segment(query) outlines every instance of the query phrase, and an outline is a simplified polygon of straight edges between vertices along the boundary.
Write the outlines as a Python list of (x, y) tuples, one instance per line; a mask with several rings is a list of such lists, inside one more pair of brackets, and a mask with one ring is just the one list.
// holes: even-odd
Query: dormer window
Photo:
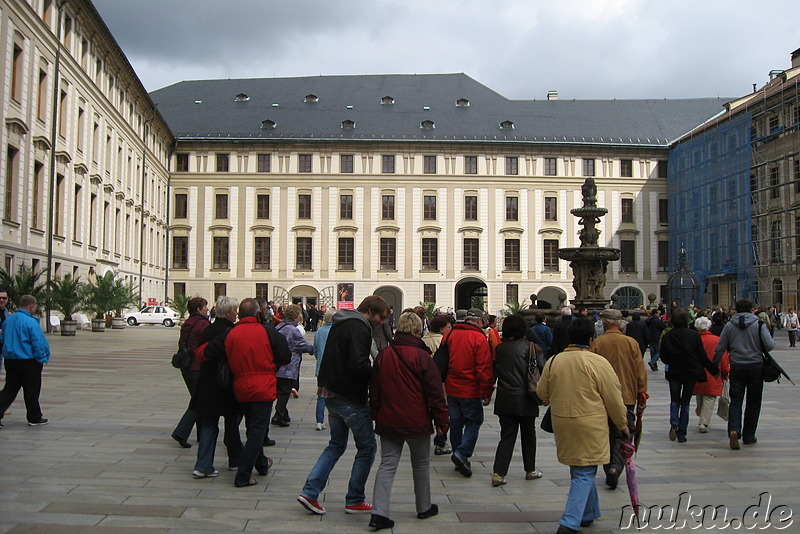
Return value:
[(381, 100), (381, 104), (391, 105), (395, 104), (395, 100), (393, 97), (389, 96), (384, 96)]
[(355, 127), (355, 122), (351, 120), (347, 119), (349, 120), (343, 120), (341, 123), (341, 128), (344, 129), (354, 129)]
[(435, 128), (435, 124), (434, 121), (429, 120), (425, 120), (420, 123), (420, 128), (423, 129), (430, 130)]
[(315, 103), (319, 101), (319, 99), (316, 95), (312, 94), (309, 94), (305, 96), (304, 101), (306, 103)]
[(455, 102), (456, 107), (469, 107), (470, 103), (468, 99), (464, 98), (460, 98)]
[(499, 126), (500, 126), (500, 129), (505, 130), (510, 130), (515, 129), (515, 126), (513, 122), (509, 120), (504, 120), (506, 121), (501, 122)]
[(250, 100), (249, 96), (243, 93), (238, 93), (235, 98), (235, 102), (246, 102)]
[(262, 129), (269, 128), (274, 128), (278, 125), (275, 122), (269, 119), (267, 119), (262, 121), (261, 126)]

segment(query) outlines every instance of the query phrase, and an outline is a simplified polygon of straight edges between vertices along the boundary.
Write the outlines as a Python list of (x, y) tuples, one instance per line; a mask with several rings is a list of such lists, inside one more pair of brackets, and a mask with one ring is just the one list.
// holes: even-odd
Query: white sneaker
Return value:
[(708, 428), (706, 425), (702, 424), (700, 424), (699, 427), (699, 432), (702, 433), (708, 433)]
[(325, 427), (324, 423), (316, 423), (316, 429), (317, 431), (321, 431), (325, 429)]

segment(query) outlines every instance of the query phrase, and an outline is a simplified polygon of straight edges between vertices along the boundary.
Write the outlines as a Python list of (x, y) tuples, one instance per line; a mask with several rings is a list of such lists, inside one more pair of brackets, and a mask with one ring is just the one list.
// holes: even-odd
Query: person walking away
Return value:
[(234, 326), (237, 316), (238, 300), (228, 296), (220, 296), (214, 306), (217, 312), (215, 321), (202, 332), (201, 345), (195, 350), (195, 357), (200, 363), (200, 370), (195, 389), (189, 407), (198, 414), (197, 424), (199, 437), (196, 463), (192, 474), (194, 478), (216, 477), (218, 473), (214, 466), (214, 459), (219, 430), (219, 418), (224, 417), (224, 436), (223, 441), (227, 451), (229, 470), (237, 470), (243, 447), (239, 428), (242, 418), (242, 409), (231, 388), (221, 388), (217, 382), (218, 368), (221, 360), (207, 358), (205, 350), (210, 342), (225, 335)]
[(580, 527), (587, 527), (600, 517), (600, 507), (595, 482), (598, 465), (609, 463), (610, 453), (608, 442), (608, 419), (612, 420), (626, 440), (629, 436), (627, 412), (617, 376), (609, 361), (592, 351), (594, 328), (591, 320), (582, 318), (574, 321), (569, 325), (568, 333), (571, 344), (561, 353), (548, 360), (538, 385), (538, 394), (542, 400), (550, 405), (558, 462), (570, 466), (571, 483), (565, 510), (560, 519), (558, 534), (578, 533)]
[[(763, 351), (770, 351), (775, 348), (774, 341), (766, 324), (760, 322), (754, 314), (755, 308), (749, 299), (741, 299), (734, 304), (736, 312), (724, 328), (714, 354), (714, 363), (719, 364), (724, 353), (728, 352), (730, 364), (730, 401), (728, 427), (730, 449), (740, 450), (739, 439), (746, 445), (757, 443), (756, 432), (760, 415), (763, 390)], [(743, 410), (745, 395), (747, 400)]]
[(783, 316), (783, 327), (787, 329), (790, 347), (796, 347), (797, 332), (800, 327), (800, 323), (798, 321), (798, 316), (795, 312), (793, 308), (789, 308), (787, 313)]
[(390, 323), (388, 320), (372, 327), (372, 336), (375, 342), (376, 347), (378, 351), (389, 346), (393, 340), (393, 331)]
[(501, 338), (496, 326), (496, 321), (497, 319), (495, 315), (486, 315), (486, 333), (489, 344), (493, 363), (496, 358), (496, 349), (501, 342)]
[[(265, 299), (260, 297), (255, 299), (259, 307), (259, 312), (256, 317), (261, 324), (267, 324), (275, 326), (272, 310), (274, 310)], [(269, 437), (269, 426), (267, 426), (264, 442), (264, 446), (275, 446), (277, 442)]]
[(411, 461), (417, 517), (422, 520), (438, 514), (438, 505), (431, 503), (430, 478), (430, 465), (431, 433), (443, 434), (448, 428), (448, 413), (443, 393), (441, 377), (427, 346), (421, 340), (423, 328), (422, 320), (413, 312), (405, 312), (399, 318), (393, 344), (380, 352), (373, 365), (369, 393), (371, 415), (375, 422), (375, 433), (380, 436), (381, 448), (381, 461), (375, 477), (372, 513), (369, 526), (376, 530), (394, 527), (394, 521), (390, 519), (390, 501), (393, 483), (404, 445), (408, 445)]
[[(451, 314), (441, 314), (433, 317), (430, 322), (430, 328), (428, 332), (422, 336), (422, 340), (430, 350), (432, 356), (439, 347), (444, 336), (452, 330), (455, 319)], [(440, 433), (436, 433), (434, 437), (434, 454), (439, 455), (452, 454), (452, 450), (447, 443), (447, 431)]]
[(669, 440), (685, 443), (689, 418), (689, 406), (696, 382), (706, 382), (706, 374), (703, 367), (713, 376), (719, 375), (718, 365), (708, 359), (699, 334), (694, 330), (689, 328), (689, 313), (680, 307), (673, 311), (670, 321), (673, 327), (663, 335), (661, 346), (661, 360), (667, 365), (666, 378), (669, 382), (670, 400), (670, 421)]
[(372, 329), (386, 321), (390, 313), (389, 306), (383, 298), (372, 295), (365, 298), (355, 310), (339, 310), (333, 317), (318, 377), (319, 395), (324, 397), (329, 419), (330, 441), (311, 470), (297, 499), (309, 512), (320, 515), (325, 514), (327, 510), (318, 503), (319, 496), (326, 485), (331, 472), (346, 449), (349, 432), (352, 432), (357, 449), (345, 498), (345, 513), (371, 513), (372, 507), (365, 499), (365, 485), (376, 453), (376, 444), (373, 427), (368, 405), (368, 392), (371, 370)]
[[(724, 353), (719, 366), (721, 376), (714, 376), (706, 370), (706, 381), (696, 383), (693, 392), (696, 399), (696, 413), (699, 417), (699, 433), (707, 433), (714, 410), (716, 398), (722, 394), (723, 381), (728, 380), (730, 368), (728, 354)], [(720, 338), (710, 332), (711, 320), (706, 317), (701, 317), (695, 320), (695, 329), (700, 336), (707, 358), (713, 362), (714, 351)]]
[[(283, 427), (288, 427), (291, 421), (287, 406), (289, 397), (293, 394), (299, 379), (300, 367), (302, 360), (302, 353), (313, 353), (313, 346), (307, 342), (297, 327), (302, 317), (302, 310), (300, 306), (294, 304), (286, 307), (284, 311), (284, 320), (275, 329), (286, 338), (291, 352), (291, 359), (290, 363), (279, 368), (276, 374), (277, 382), (277, 400), (275, 404), (275, 413), (271, 420), (272, 425)], [(296, 396), (296, 388), (294, 394)]]
[(261, 323), (258, 316), (261, 309), (255, 299), (247, 298), (239, 303), (239, 323), (223, 337), (219, 337), (205, 349), (209, 359), (227, 359), (233, 379), (233, 391), (236, 398), (241, 404), (246, 426), (246, 442), (243, 448), (234, 482), (234, 487), (245, 487), (254, 485), (258, 482), (251, 475), (254, 468), (264, 477), (273, 463), (263, 454), (263, 445), (272, 407), (277, 395), (275, 372), (277, 368), (290, 362), (291, 355), (284, 338), (270, 325)]
[(767, 327), (770, 335), (774, 337), (774, 324), (772, 318), (765, 307), (760, 307), (757, 316), (758, 320), (762, 321)]
[(553, 334), (549, 327), (545, 323), (545, 315), (541, 312), (537, 312), (534, 316), (535, 325), (526, 331), (526, 338), (540, 347), (543, 352), (545, 359), (547, 359), (552, 356)]
[(572, 320), (572, 311), (570, 307), (564, 307), (561, 311), (561, 316), (555, 323), (553, 331), (552, 355), (562, 352), (569, 343), (567, 332), (569, 325)]
[(37, 299), (30, 295), (22, 295), (19, 300), (16, 313), (10, 315), (3, 323), (3, 329), (0, 333), (0, 343), (6, 373), (4, 386), (0, 394), (0, 429), (3, 428), (2, 419), (22, 388), (26, 409), (26, 416), (29, 426), (42, 426), (49, 422), (42, 415), (39, 400), (41, 391), (43, 366), (50, 361), (50, 347), (35, 316), (37, 308)]
[(448, 400), (450, 436), (453, 452), (450, 458), (459, 473), (466, 478), (473, 474), (470, 462), (484, 417), (483, 406), (487, 406), (491, 400), (494, 379), (490, 349), (486, 335), (482, 329), (482, 311), (475, 308), (468, 309), (463, 323), (458, 321), (442, 342), (449, 346), (449, 361), (445, 384)]
[[(9, 300), (7, 291), (0, 290), (0, 335), (2, 332), (3, 324), (7, 318), (12, 314), (7, 307)], [(0, 340), (0, 371), (2, 371), (3, 362), (2, 351), (2, 343)], [(4, 413), (0, 413), (0, 417), (1, 419)], [(1, 335), (0, 339), (2, 339)]]
[(642, 358), (643, 357), (648, 347), (648, 337), (647, 326), (644, 321), (641, 320), (641, 312), (635, 310), (632, 315), (632, 320), (628, 324), (626, 328), (625, 335), (634, 339), (639, 346)]
[[(620, 329), (624, 320), (620, 311), (615, 309), (604, 309), (600, 314), (605, 333), (594, 341), (593, 351), (608, 360), (617, 375), (627, 412), (629, 431), (633, 432), (636, 421), (635, 409), (637, 404), (646, 404), (648, 379), (639, 344), (632, 338), (622, 333)], [(606, 477), (606, 485), (612, 489), (616, 488), (618, 479), (624, 468), (624, 460), (621, 453), (622, 441), (622, 434), (618, 431), (614, 421), (608, 420), (608, 427), (610, 454), (610, 461), (603, 466)]]
[[(313, 347), (314, 349), (313, 353), (316, 359), (315, 376), (318, 377), (321, 364), (328, 336), (332, 323), (332, 319), (337, 309), (331, 307), (325, 313), (323, 319), (323, 326), (315, 333)], [(316, 430), (321, 431), (325, 429), (324, 419), (325, 409), (324, 397), (317, 395), (316, 407), (315, 412)]]
[[(186, 306), (190, 317), (181, 325), (178, 347), (185, 343), (193, 354), (201, 342), (203, 332), (211, 324), (208, 318), (209, 311), (207, 300), (199, 296), (191, 298)], [(192, 444), (188, 442), (192, 429), (196, 425), (198, 418), (198, 413), (188, 407), (170, 436), (183, 448), (190, 448)], [(198, 380), (201, 364), (194, 356), (189, 367), (181, 370), (181, 374), (190, 396), (190, 401)]]
[(724, 327), (726, 315), (722, 311), (717, 313), (713, 314), (711, 319), (712, 323), (711, 327), (709, 328), (709, 332), (718, 337), (720, 336)]
[(651, 315), (645, 322), (647, 329), (647, 337), (650, 353), (649, 367), (653, 371), (658, 371), (659, 350), (661, 334), (666, 327), (667, 326), (661, 318), (661, 313), (657, 308), (651, 311)]
[(526, 480), (534, 480), (543, 477), (542, 472), (536, 468), (536, 445), (535, 420), (539, 412), (537, 402), (531, 398), (527, 392), (527, 379), (528, 361), (530, 357), (536, 358), (536, 352), (542, 352), (535, 344), (525, 339), (526, 325), (524, 318), (516, 313), (505, 318), (502, 324), (503, 341), (498, 347), (495, 363), (496, 389), (494, 412), (499, 418), (500, 426), (500, 439), (496, 448), (491, 485), (497, 487), (505, 484), (518, 433), (521, 438), (522, 457)]

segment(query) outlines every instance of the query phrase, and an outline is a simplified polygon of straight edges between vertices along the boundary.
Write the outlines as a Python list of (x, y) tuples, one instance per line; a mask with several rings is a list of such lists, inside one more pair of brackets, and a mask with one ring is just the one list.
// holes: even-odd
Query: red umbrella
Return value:
[(621, 455), (625, 460), (626, 480), (629, 491), (631, 504), (636, 518), (638, 526), (640, 515), (640, 502), (638, 492), (638, 484), (636, 478), (636, 469), (632, 459), (636, 449), (632, 442), (632, 438), (630, 437), (622, 441), (621, 448)]

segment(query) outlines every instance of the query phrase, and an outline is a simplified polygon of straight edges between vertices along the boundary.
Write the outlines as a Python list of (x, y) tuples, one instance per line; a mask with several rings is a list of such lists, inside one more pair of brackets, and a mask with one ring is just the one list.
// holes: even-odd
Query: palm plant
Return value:
[(506, 308), (502, 312), (502, 316), (508, 316), (519, 313), (521, 311), (528, 308), (527, 299), (524, 299), (521, 303), (516, 301), (511, 301), (506, 304)]
[(188, 303), (190, 299), (187, 295), (183, 294), (177, 294), (173, 299), (169, 300), (169, 304), (174, 310), (180, 314), (180, 318), (183, 319), (186, 313), (188, 313)]
[[(40, 304), (44, 305), (47, 300), (47, 292), (46, 283), (40, 280), (44, 271), (39, 270), (35, 271), (23, 262), (17, 269), (16, 273), (12, 274), (4, 268), (0, 268), (0, 288), (7, 292), (9, 298), (7, 305), (9, 311), (16, 311), (16, 303), (22, 295), (31, 295), (35, 297)], [(41, 310), (43, 306), (38, 307)]]
[(85, 302), (86, 292), (86, 283), (81, 281), (79, 276), (74, 278), (69, 274), (62, 277), (58, 277), (51, 280), (48, 294), (50, 307), (62, 313), (65, 321), (73, 321), (72, 315), (82, 310)]
[(116, 317), (122, 317), (123, 312), (125, 309), (138, 304), (138, 288), (130, 281), (126, 283), (126, 282), (118, 278), (114, 278), (113, 283), (113, 290), (114, 296), (111, 309), (113, 310)]
[(420, 302), (420, 306), (424, 307), (426, 318), (429, 320), (433, 318), (436, 307), (435, 302)]
[(94, 283), (88, 283), (85, 290), (86, 302), (87, 308), (96, 315), (96, 319), (102, 319), (109, 310), (113, 310), (115, 305), (115, 298), (116, 286), (113, 273), (110, 271), (103, 276), (96, 275)]

